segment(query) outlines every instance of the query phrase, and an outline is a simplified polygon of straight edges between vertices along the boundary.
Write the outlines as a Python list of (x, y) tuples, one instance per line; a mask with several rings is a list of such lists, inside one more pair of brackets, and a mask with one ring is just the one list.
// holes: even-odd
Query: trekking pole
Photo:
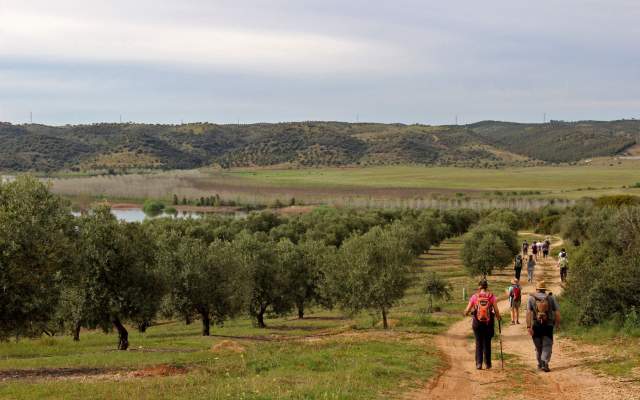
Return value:
[(502, 338), (501, 327), (501, 320), (498, 320), (499, 324), (499, 333), (500, 349), (501, 367), (501, 369), (504, 369), (504, 365), (503, 348)]

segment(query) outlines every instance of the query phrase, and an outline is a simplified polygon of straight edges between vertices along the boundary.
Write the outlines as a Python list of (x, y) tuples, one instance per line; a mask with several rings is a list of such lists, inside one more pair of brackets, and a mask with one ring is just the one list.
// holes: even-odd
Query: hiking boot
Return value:
[(542, 370), (542, 371), (546, 372), (550, 372), (551, 371), (548, 365), (548, 363), (544, 362), (543, 361)]
[(520, 324), (520, 322), (518, 321), (516, 321), (516, 324)]
[(487, 364), (485, 368), (488, 370), (492, 368), (491, 364)]
[(481, 370), (482, 370), (482, 364), (477, 364), (476, 367), (476, 369)]

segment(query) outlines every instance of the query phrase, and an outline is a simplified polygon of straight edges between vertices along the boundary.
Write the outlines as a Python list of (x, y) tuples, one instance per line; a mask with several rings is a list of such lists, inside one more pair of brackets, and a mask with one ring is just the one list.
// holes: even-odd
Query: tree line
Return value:
[(81, 328), (116, 330), (119, 338), (118, 349), (129, 347), (126, 324), (132, 324), (144, 332), (158, 318), (178, 318), (188, 323), (200, 319), (203, 335), (209, 335), (212, 326), (241, 315), (249, 316), (258, 327), (266, 327), (266, 318), (295, 312), (302, 319), (309, 307), (340, 308), (347, 311), (374, 310), (379, 313), (386, 329), (388, 312), (401, 299), (412, 281), (413, 263), (417, 256), (448, 237), (464, 234), (479, 218), (478, 212), (468, 210), (441, 211), (433, 210), (358, 211), (323, 208), (302, 216), (284, 218), (272, 213), (253, 213), (243, 219), (212, 216), (200, 219), (178, 219), (162, 218), (140, 223), (127, 223), (117, 220), (106, 206), (98, 206), (85, 215), (74, 217), (65, 201), (49, 192), (47, 187), (33, 178), (21, 177), (13, 182), (0, 185), (0, 283), (2, 288), (0, 338), (70, 333), (79, 341)]

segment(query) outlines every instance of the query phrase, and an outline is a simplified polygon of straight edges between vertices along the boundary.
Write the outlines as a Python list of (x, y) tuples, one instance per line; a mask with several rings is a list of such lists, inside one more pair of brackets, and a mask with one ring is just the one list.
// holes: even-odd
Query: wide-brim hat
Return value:
[(545, 281), (539, 281), (536, 285), (536, 290), (547, 290)]
[(511, 282), (513, 284), (517, 284), (519, 282), (518, 279), (514, 278), (513, 278)]

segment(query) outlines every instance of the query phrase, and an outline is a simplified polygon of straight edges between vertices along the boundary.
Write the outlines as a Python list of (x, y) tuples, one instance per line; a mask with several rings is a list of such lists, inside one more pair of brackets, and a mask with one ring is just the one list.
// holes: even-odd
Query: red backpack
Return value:
[(521, 301), (521, 287), (518, 285), (514, 285), (513, 284), (512, 289), (510, 296), (514, 301)]
[(490, 300), (492, 294), (488, 292), (479, 292), (477, 295), (477, 300), (475, 314), (476, 320), (482, 323), (488, 324), (491, 322), (493, 305)]

